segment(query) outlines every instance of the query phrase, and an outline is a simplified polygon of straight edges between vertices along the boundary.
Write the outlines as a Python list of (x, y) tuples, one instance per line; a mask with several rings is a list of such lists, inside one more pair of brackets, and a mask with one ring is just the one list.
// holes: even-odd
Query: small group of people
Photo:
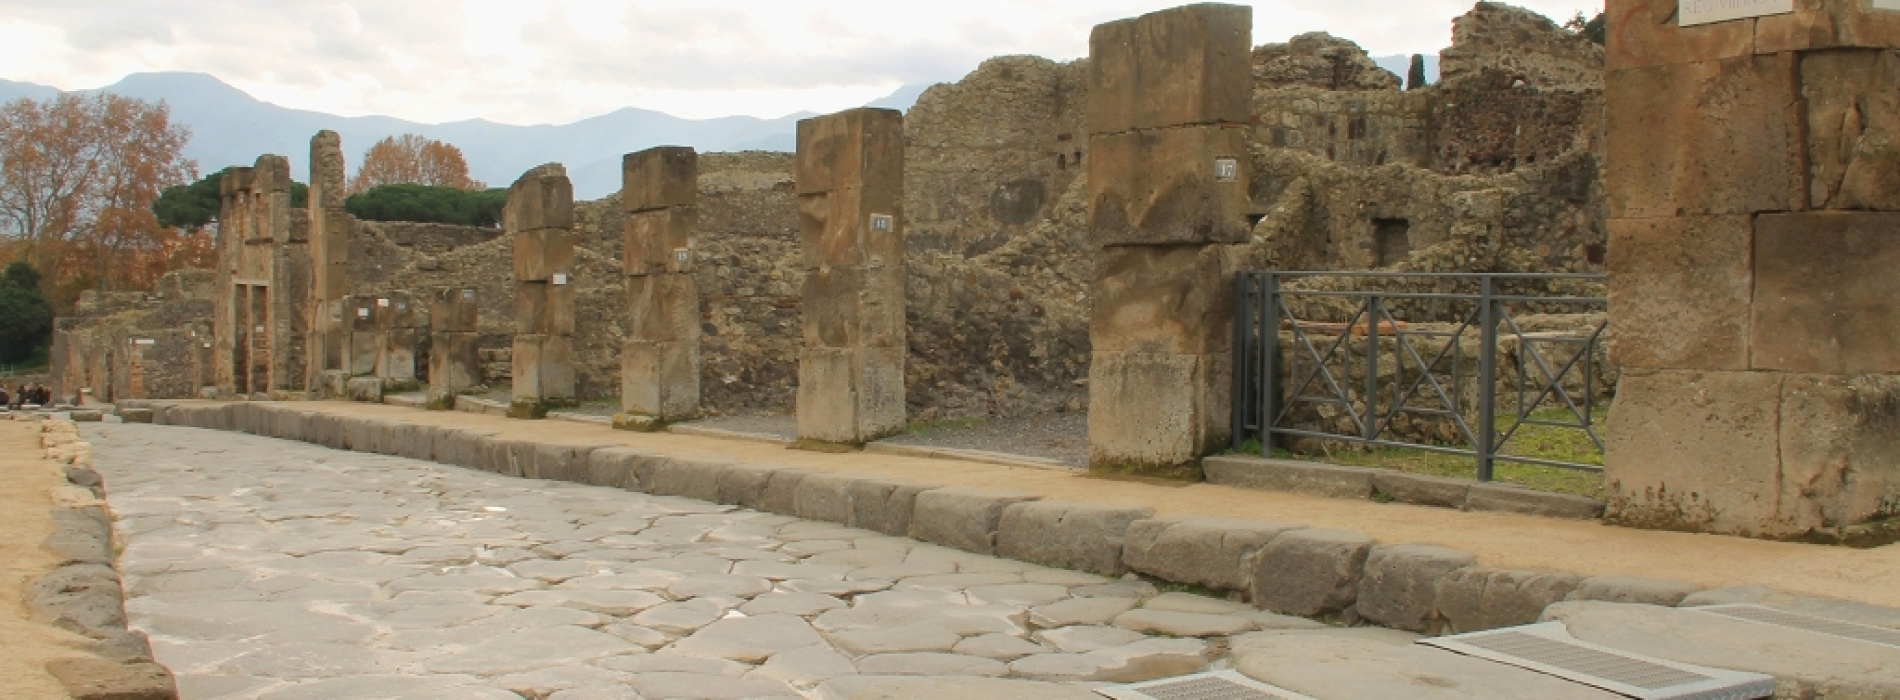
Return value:
[(10, 394), (3, 385), (0, 385), (0, 405), (4, 405), (13, 410), (18, 410), (23, 406), (29, 404), (40, 406), (50, 405), (52, 398), (50, 388), (37, 384), (20, 384)]

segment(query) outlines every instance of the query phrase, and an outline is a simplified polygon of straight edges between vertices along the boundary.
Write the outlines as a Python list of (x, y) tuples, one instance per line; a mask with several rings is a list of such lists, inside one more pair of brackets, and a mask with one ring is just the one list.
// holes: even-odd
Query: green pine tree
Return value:
[(39, 351), (50, 343), (54, 316), (52, 307), (40, 290), (40, 273), (26, 262), (13, 262), (0, 277), (0, 362), (11, 364), (25, 362), (35, 357)]
[(1420, 54), (1414, 54), (1411, 58), (1410, 66), (1408, 71), (1406, 89), (1411, 91), (1428, 85), (1424, 57)]

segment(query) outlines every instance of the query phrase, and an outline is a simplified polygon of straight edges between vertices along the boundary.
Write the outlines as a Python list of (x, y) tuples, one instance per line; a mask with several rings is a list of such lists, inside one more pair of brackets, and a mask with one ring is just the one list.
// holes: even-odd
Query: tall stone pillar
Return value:
[(375, 374), (384, 384), (384, 390), (388, 392), (402, 392), (417, 388), (417, 380), (415, 356), (421, 335), (426, 327), (423, 311), (408, 291), (391, 291), (378, 299), (378, 339)]
[(479, 335), (477, 293), (474, 289), (445, 288), (434, 291), (428, 320), (431, 342), (427, 407), (431, 410), (453, 410), (457, 395), (480, 385), (484, 380), (479, 355)]
[(307, 386), (324, 396), (341, 396), (348, 373), (347, 366), (350, 320), (345, 317), (344, 300), (348, 293), (347, 266), (351, 241), (357, 222), (342, 208), (346, 193), (346, 169), (340, 136), (331, 131), (323, 131), (312, 137), (310, 151), (310, 179), (308, 197), (308, 247), (311, 270), (309, 299), (305, 313), (310, 334), (307, 344)]
[(700, 303), (694, 272), (693, 233), (698, 221), (697, 200), (698, 159), (695, 150), (684, 147), (661, 147), (627, 155), (623, 162), (623, 205), (628, 215), (624, 243), (624, 269), (627, 276), (628, 334), (622, 357), (622, 413), (614, 423), (620, 429), (647, 431), (697, 415), (700, 407)]
[(1900, 11), (1872, 8), (1866, 0), (1803, 0), (1792, 13), (1681, 26), (1675, 0), (1610, 0), (1607, 96), (1612, 362), (1624, 370), (1610, 419), (1606, 468), (1609, 520), (1635, 526), (1870, 545), (1900, 538), (1900, 358), (1900, 118)]
[(1230, 431), (1232, 280), (1240, 251), (1233, 245), (1248, 240), (1249, 126), (1251, 122), (1251, 7), (1199, 3), (1098, 26), (1092, 31), (1088, 96), (1090, 239), (1098, 251), (1092, 297), (1089, 435), (1091, 470), (1198, 479), (1199, 459), (1227, 441)]
[(517, 287), (516, 336), (513, 347), (513, 401), (509, 415), (519, 418), (542, 418), (550, 408), (573, 404), (576, 399), (576, 380), (572, 357), (572, 341), (575, 330), (575, 288), (572, 281), (575, 242), (572, 186), (561, 164), (548, 164), (527, 172), (512, 186), (504, 214), (506, 230), (514, 243), (514, 268)]
[(799, 439), (829, 443), (860, 444), (901, 431), (907, 423), (905, 396), (906, 339), (903, 192), (904, 154), (903, 115), (898, 111), (879, 109), (858, 109), (802, 121), (798, 123), (795, 168), (802, 246), (808, 273), (801, 302), (804, 330), (796, 404)]
[(240, 374), (239, 349), (249, 335), (241, 333), (242, 324), (248, 320), (248, 292), (240, 282), (245, 240), (249, 239), (248, 228), (255, 223), (251, 212), (253, 181), (252, 168), (231, 168), (220, 179), (220, 207), (216, 236), (217, 271), (213, 300), (214, 309), (211, 356), (211, 385), (216, 396), (231, 398), (237, 394)]
[(257, 161), (254, 171), (256, 188), (255, 209), (258, 226), (256, 244), (262, 247), (259, 253), (267, 258), (267, 269), (262, 270), (268, 289), (266, 313), (262, 319), (268, 339), (268, 379), (252, 390), (276, 400), (300, 400), (306, 397), (307, 376), (306, 357), (306, 340), (308, 333), (306, 314), (311, 288), (311, 268), (307, 211), (291, 207), (291, 173), (289, 160), (281, 156), (264, 156)]

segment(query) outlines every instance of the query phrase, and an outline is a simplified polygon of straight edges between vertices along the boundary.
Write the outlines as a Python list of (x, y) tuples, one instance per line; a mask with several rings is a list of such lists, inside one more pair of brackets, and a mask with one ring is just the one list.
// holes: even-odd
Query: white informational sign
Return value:
[(462, 290), (461, 295), (462, 299), (467, 300), (471, 300), (475, 298), (475, 291), (471, 289), (466, 290)]
[(552, 284), (557, 286), (568, 285), (568, 275), (564, 274), (554, 274), (552, 277)]
[(359, 308), (357, 311), (358, 318), (364, 319), (368, 319), (370, 316), (370, 309), (366, 308)]
[(680, 249), (675, 249), (674, 253), (675, 259), (678, 264), (686, 264), (691, 262), (692, 257), (691, 250), (682, 248)]
[(378, 299), (378, 306), (386, 308), (390, 306), (390, 300), (385, 298), (381, 299)]
[(1793, 13), (1795, 0), (1680, 0), (1679, 11), (1679, 26), (1685, 27), (1748, 18)]
[(883, 214), (872, 214), (870, 218), (871, 230), (877, 233), (891, 233), (894, 229), (894, 216)]
[(1216, 180), (1222, 182), (1230, 182), (1238, 180), (1239, 169), (1238, 160), (1231, 158), (1218, 158), (1215, 162), (1215, 172)]
[(154, 346), (156, 343), (155, 339), (136, 339), (134, 344), (142, 346)]

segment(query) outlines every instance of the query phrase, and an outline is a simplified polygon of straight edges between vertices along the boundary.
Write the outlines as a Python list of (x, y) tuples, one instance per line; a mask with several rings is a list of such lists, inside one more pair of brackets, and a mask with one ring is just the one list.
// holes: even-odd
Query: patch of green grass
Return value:
[[(1401, 472), (1476, 480), (1476, 460), (1471, 457), (1416, 449), (1379, 447), (1366, 448), (1348, 443), (1322, 443), (1322, 452), (1296, 455), (1276, 447), (1273, 457), (1305, 460), (1331, 464), (1392, 469)], [(1504, 454), (1597, 466), (1603, 465), (1603, 456), (1589, 436), (1579, 429), (1526, 424), (1505, 445)], [(1597, 472), (1497, 461), (1494, 465), (1494, 480), (1539, 491), (1604, 498), (1603, 477)], [(1533, 413), (1532, 420), (1553, 421), (1575, 420), (1566, 410)], [(1260, 455), (1261, 446), (1258, 440), (1249, 440), (1231, 454)], [(1607, 411), (1600, 409), (1593, 421), (1600, 436)], [(1509, 432), (1509, 415), (1500, 417), (1499, 432)]]

